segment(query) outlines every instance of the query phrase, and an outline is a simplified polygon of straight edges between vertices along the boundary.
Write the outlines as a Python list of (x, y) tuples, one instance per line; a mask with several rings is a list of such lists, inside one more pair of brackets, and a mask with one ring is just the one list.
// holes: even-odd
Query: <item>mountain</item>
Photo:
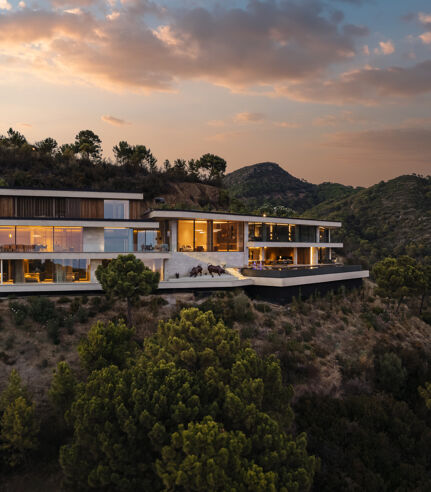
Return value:
[(243, 167), (225, 176), (224, 184), (234, 199), (240, 200), (243, 205), (253, 209), (268, 203), (275, 205), (283, 205), (297, 211), (302, 212), (329, 198), (340, 198), (353, 193), (358, 189), (335, 183), (324, 183), (316, 185), (295, 177), (275, 163), (265, 162)]
[(303, 216), (307, 218), (325, 218), (331, 220), (341, 220), (344, 224), (339, 233), (344, 243), (347, 257), (354, 261), (360, 261), (367, 267), (385, 256), (407, 254), (420, 259), (431, 255), (431, 177), (423, 177), (415, 175), (404, 175), (388, 181), (384, 181), (344, 198), (327, 200), (305, 212)]

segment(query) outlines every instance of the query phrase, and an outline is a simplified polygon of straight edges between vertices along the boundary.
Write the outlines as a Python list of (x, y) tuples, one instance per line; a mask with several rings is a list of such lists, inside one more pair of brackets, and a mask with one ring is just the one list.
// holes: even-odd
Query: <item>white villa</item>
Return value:
[[(208, 289), (239, 287), (276, 288), (330, 284), (335, 286), (342, 282), (360, 283), (369, 274), (358, 266), (344, 265), (337, 262), (336, 250), (344, 246), (341, 242), (333, 242), (331, 235), (342, 223), (333, 221), (270, 217), (184, 210), (145, 210), (142, 193), (0, 188), (0, 294), (55, 292), (94, 291), (101, 290), (94, 273), (98, 265), (121, 254), (132, 253), (154, 271), (160, 271), (159, 290)], [(209, 264), (223, 267), (225, 273), (213, 277), (206, 272)], [(201, 266), (204, 274), (190, 278), (191, 268)]]

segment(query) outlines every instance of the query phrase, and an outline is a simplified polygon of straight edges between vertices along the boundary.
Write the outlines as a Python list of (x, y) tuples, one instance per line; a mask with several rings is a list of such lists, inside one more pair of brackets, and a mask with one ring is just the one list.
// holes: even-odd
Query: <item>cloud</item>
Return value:
[(395, 52), (395, 48), (393, 42), (389, 40), (390, 41), (383, 42), (385, 41), (381, 41), (379, 44), (379, 48), (377, 48), (373, 51), (377, 54), (382, 54), (387, 55), (391, 54)]
[(128, 125), (132, 124), (124, 120), (113, 116), (107, 115), (103, 115), (100, 119), (106, 123), (116, 126), (122, 126)]
[(281, 121), (277, 121), (273, 123), (275, 127), (276, 126), (282, 128), (289, 128), (293, 129), (296, 128), (300, 128), (303, 126), (300, 124), (295, 122)]
[(264, 121), (266, 119), (266, 115), (262, 113), (252, 112), (243, 112), (235, 115), (234, 120), (235, 122), (240, 123), (256, 123)]
[(385, 179), (413, 172), (427, 174), (431, 165), (431, 128), (413, 127), (398, 127), (396, 128), (387, 128), (356, 132), (339, 132), (327, 135), (322, 143), (320, 151), (321, 158), (328, 160), (328, 167), (333, 166), (339, 169), (347, 169), (351, 179), (355, 182), (368, 183), (377, 179)]
[(9, 0), (0, 0), (0, 10), (10, 10), (12, 9), (12, 5), (7, 1)]
[(32, 125), (28, 123), (18, 123), (17, 127), (18, 126), (19, 127), (28, 128), (32, 128)]
[(418, 127), (401, 127), (399, 128), (391, 128), (371, 130), (360, 132), (347, 132), (331, 134), (327, 136), (324, 145), (333, 147), (349, 149), (353, 154), (360, 155), (366, 154), (368, 155), (373, 154), (375, 159), (383, 157), (396, 160), (407, 164), (413, 161), (422, 164), (427, 163), (431, 164), (431, 129)]
[(384, 98), (410, 97), (431, 92), (431, 59), (406, 68), (398, 67), (390, 67), (384, 69), (369, 67), (344, 73), (339, 77), (334, 79), (282, 86), (276, 87), (276, 94), (285, 96), (300, 101), (313, 101), (339, 104), (346, 103), (355, 103), (376, 104)]
[(211, 120), (207, 122), (207, 125), (213, 127), (222, 127), (226, 125), (226, 122), (222, 120)]
[[(147, 0), (124, 0), (114, 6), (115, 11), (109, 11), (107, 3), (95, 0), (52, 0), (53, 10), (31, 9), (11, 11), (0, 17), (0, 55), (12, 56), (15, 70), (30, 71), (36, 74), (62, 76), (69, 82), (74, 76), (77, 80), (108, 88), (130, 88), (138, 90), (173, 90), (181, 80), (202, 80), (236, 89), (283, 82), (310, 80), (322, 75), (331, 66), (348, 60), (356, 53), (356, 39), (367, 32), (366, 28), (343, 23), (342, 16), (330, 15), (333, 10), (322, 0), (314, 0), (309, 2), (261, 0), (253, 0), (244, 9), (220, 5), (214, 9), (184, 6), (169, 10)], [(73, 15), (69, 9), (84, 9), (82, 15)]]

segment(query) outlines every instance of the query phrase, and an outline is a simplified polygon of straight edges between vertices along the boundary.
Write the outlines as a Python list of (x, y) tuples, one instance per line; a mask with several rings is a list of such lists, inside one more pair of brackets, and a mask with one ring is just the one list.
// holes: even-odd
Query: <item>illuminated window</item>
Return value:
[(6, 252), (10, 252), (14, 251), (15, 241), (15, 227), (5, 226), (0, 226), (0, 251)]
[(194, 251), (194, 220), (178, 220), (178, 251), (186, 252), (189, 251)]
[(243, 223), (239, 222), (225, 221), (213, 221), (213, 251), (244, 251), (243, 228)]
[(208, 243), (208, 221), (195, 221), (195, 235), (194, 233), (195, 241), (195, 245), (194, 249), (198, 252), (204, 252), (209, 250)]
[(12, 284), (27, 283), (59, 283), (90, 282), (90, 262), (85, 259), (66, 259), (58, 260), (54, 259), (40, 260), (35, 260), (9, 260), (3, 262), (3, 282)]
[(16, 252), (53, 252), (53, 227), (40, 227), (20, 226), (16, 226)]

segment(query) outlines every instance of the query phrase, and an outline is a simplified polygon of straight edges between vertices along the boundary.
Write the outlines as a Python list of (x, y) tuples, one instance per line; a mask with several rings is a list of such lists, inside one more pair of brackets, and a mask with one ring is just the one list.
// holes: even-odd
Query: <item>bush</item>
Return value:
[(26, 318), (28, 313), (28, 309), (26, 305), (20, 302), (16, 301), (10, 301), (9, 304), (9, 309), (12, 315), (13, 320), (16, 326), (22, 326)]
[(391, 353), (386, 353), (375, 359), (374, 364), (376, 385), (381, 389), (396, 396), (400, 396), (402, 393), (406, 382), (407, 372), (397, 354), (390, 352)]
[(266, 313), (271, 312), (271, 308), (268, 304), (262, 303), (255, 303), (254, 307), (255, 307), (256, 310), (262, 313)]
[(82, 324), (87, 322), (89, 317), (89, 311), (85, 308), (82, 306), (80, 306), (75, 315), (78, 322)]
[(55, 317), (49, 320), (48, 321), (46, 325), (47, 334), (50, 340), (57, 346), (60, 342), (60, 326), (59, 319)]
[(32, 320), (40, 323), (45, 324), (56, 315), (56, 308), (54, 302), (45, 297), (38, 296), (36, 297), (32, 297), (28, 299), (29, 309), (29, 314)]
[(72, 301), (72, 299), (68, 297), (64, 296), (63, 296), (59, 298), (57, 302), (60, 304), (64, 304), (71, 303)]

